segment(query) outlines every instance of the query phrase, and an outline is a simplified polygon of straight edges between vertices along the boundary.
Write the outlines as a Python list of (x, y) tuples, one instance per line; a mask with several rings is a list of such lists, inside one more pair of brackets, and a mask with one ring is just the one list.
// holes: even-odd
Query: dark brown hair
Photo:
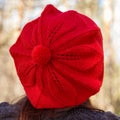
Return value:
[(37, 109), (33, 107), (27, 98), (28, 97), (23, 97), (23, 98), (19, 100), (16, 104), (20, 104), (21, 106), (20, 114), (19, 115), (19, 119), (17, 120), (39, 120), (47, 118), (45, 117), (49, 118), (47, 117), (53, 117), (51, 118), (56, 117), (63, 115), (68, 111), (76, 107), (79, 107), (87, 109), (97, 110), (99, 109), (94, 108), (92, 105), (90, 100), (88, 100), (84, 103), (81, 105), (67, 108), (59, 109)]

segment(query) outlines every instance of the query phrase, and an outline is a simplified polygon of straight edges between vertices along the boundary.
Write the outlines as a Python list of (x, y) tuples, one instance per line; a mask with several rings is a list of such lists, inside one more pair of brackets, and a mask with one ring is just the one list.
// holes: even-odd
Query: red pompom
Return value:
[(35, 46), (32, 52), (32, 58), (35, 63), (42, 65), (47, 64), (51, 57), (50, 51), (47, 47), (40, 45), (36, 46)]

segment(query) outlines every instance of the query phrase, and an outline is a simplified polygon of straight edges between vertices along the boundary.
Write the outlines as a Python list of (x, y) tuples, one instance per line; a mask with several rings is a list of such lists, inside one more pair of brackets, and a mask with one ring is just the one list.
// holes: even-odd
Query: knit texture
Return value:
[(47, 64), (50, 59), (51, 56), (50, 51), (48, 48), (40, 45), (39, 45), (35, 47), (32, 52), (32, 58), (35, 63), (41, 65)]
[(9, 103), (5, 102), (1, 103), (0, 104), (0, 120), (17, 120), (19, 115), (20, 105), (10, 105)]
[(19, 77), (27, 96), (32, 105), (36, 108), (62, 108), (66, 107), (75, 106), (83, 103), (91, 96), (97, 93), (100, 89), (102, 84), (103, 78), (103, 74), (104, 68), (102, 37), (100, 28), (97, 26), (95, 22), (88, 17), (77, 12), (73, 10), (65, 11), (67, 12), (62, 12), (58, 10), (52, 5), (47, 5), (43, 11), (40, 17), (26, 24), (23, 28), (15, 44), (11, 45), (10, 52), (14, 60), (14, 61), (18, 76)]
[[(60, 116), (55, 118), (45, 117), (43, 116), (45, 115), (43, 115), (41, 120), (120, 120), (120, 117), (119, 117), (115, 115), (110, 112), (104, 112), (92, 110), (87, 109), (83, 108), (78, 107), (80, 108), (75, 108), (68, 111), (63, 115)], [(20, 105), (11, 105), (5, 102), (3, 103), (1, 103), (0, 106), (0, 120), (17, 120), (19, 115), (20, 107)]]

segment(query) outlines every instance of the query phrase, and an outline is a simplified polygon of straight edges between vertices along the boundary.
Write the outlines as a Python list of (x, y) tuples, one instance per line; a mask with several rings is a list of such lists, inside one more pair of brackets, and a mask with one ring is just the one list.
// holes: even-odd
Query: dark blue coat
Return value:
[[(120, 120), (120, 117), (116, 116), (117, 115), (110, 113), (112, 112), (105, 112), (94, 110), (93, 110), (82, 108), (78, 107), (80, 108), (75, 108), (68, 111), (67, 110), (65, 114), (60, 116), (56, 118), (52, 118), (46, 117), (46, 119), (41, 119), (44, 120)], [(21, 106), (22, 105), (11, 105), (5, 102), (3, 103), (1, 103), (0, 106), (0, 120), (17, 120), (18, 118)]]

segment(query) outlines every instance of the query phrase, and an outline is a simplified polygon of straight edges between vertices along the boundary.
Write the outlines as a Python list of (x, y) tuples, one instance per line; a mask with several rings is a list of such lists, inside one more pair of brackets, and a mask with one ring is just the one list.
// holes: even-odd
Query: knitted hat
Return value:
[(47, 5), (40, 17), (26, 24), (16, 42), (10, 49), (10, 52), (14, 60), (17, 72), (17, 73), (24, 88), (27, 96), (31, 103), (35, 108), (61, 108), (73, 106), (81, 104), (87, 100), (91, 96), (98, 92), (101, 86), (103, 78), (103, 55), (102, 36), (99, 27), (88, 17), (77, 12), (72, 10), (64, 12), (59, 11), (52, 5)]

